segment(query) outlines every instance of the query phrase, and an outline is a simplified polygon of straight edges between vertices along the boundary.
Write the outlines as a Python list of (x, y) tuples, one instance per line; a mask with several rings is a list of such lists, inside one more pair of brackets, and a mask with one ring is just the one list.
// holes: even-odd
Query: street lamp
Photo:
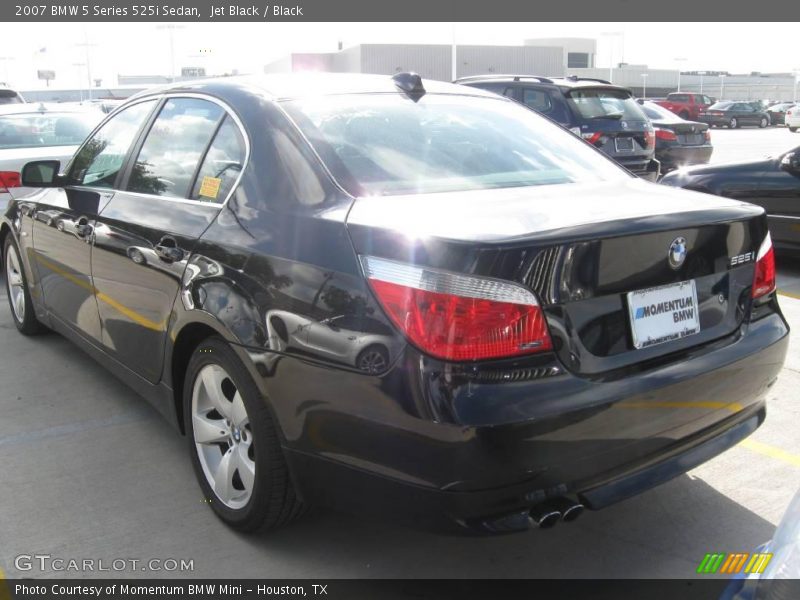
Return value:
[(85, 47), (85, 65), (87, 69), (88, 91), (88, 99), (92, 101), (92, 80), (91, 71), (90, 52), (90, 48), (96, 46), (97, 44), (89, 43), (88, 38), (88, 34), (84, 28), (84, 42), (75, 44), (76, 47)]
[(608, 32), (602, 32), (601, 36), (609, 37), (609, 82), (613, 84), (613, 63), (614, 65), (613, 56), (613, 44), (612, 37), (621, 37), (622, 39), (623, 49), (622, 53), (624, 57), (624, 33), (620, 31), (610, 31)]
[(647, 78), (649, 74), (647, 73), (642, 73), (641, 76), (643, 80), (643, 99), (645, 99), (646, 101), (647, 95)]
[(703, 77), (708, 73), (705, 71), (698, 71), (698, 75), (700, 76), (700, 88), (699, 93), (703, 95)]
[[(678, 64), (677, 75), (677, 91), (680, 92), (681, 90), (681, 69), (680, 64)], [(682, 57), (677, 57), (673, 59), (677, 63), (686, 62), (688, 58)]]
[(175, 77), (175, 60), (174, 37), (174, 30), (183, 29), (184, 25), (168, 24), (156, 26), (156, 29), (161, 30), (167, 30), (169, 34), (170, 52), (170, 63), (171, 67), (170, 76), (171, 81), (174, 81)]
[(720, 80), (720, 97), (719, 99), (721, 102), (724, 98), (724, 83), (725, 77), (728, 75), (724, 74), (719, 74)]

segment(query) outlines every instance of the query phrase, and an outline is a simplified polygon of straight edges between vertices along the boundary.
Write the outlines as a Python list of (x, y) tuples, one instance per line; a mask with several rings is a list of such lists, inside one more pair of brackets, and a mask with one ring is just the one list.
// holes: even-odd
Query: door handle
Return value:
[(178, 262), (182, 260), (184, 256), (184, 251), (179, 248), (176, 240), (169, 236), (164, 236), (154, 248), (155, 253), (162, 261), (169, 262)]

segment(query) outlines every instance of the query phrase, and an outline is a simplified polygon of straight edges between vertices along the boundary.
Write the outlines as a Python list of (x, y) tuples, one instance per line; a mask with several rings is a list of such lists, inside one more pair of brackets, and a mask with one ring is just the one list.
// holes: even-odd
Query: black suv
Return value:
[(460, 78), (455, 83), (481, 88), (509, 97), (569, 129), (608, 155), (636, 175), (654, 181), (658, 179), (660, 168), (658, 161), (654, 159), (655, 139), (653, 126), (633, 98), (630, 90), (612, 84), (604, 80), (574, 77), (556, 78), (514, 75), (486, 75)]

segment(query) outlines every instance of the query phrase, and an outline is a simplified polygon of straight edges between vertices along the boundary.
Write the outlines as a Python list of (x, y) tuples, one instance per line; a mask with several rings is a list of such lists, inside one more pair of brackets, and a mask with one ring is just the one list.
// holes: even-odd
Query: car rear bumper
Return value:
[(765, 417), (764, 396), (782, 367), (788, 344), (788, 327), (779, 313), (773, 313), (683, 358), (624, 375), (586, 379), (562, 371), (556, 375), (546, 367), (460, 382), (458, 375), (409, 351), (384, 377), (328, 370), (324, 371), (291, 357), (279, 367), (295, 384), (271, 382), (269, 396), (282, 430), (287, 459), (299, 494), (308, 502), (336, 507), (351, 512), (396, 517), (408, 522), (436, 528), (451, 524), (478, 526), (499, 517), (523, 513), (544, 502), (560, 497), (579, 498), (590, 508), (598, 508), (640, 492), (680, 474), (733, 445), (756, 428)]
[(732, 118), (724, 115), (719, 116), (699, 115), (696, 121), (704, 123), (715, 126), (727, 126)]
[(683, 166), (708, 163), (713, 152), (713, 146), (710, 144), (699, 146), (675, 146), (658, 150), (657, 156), (662, 166), (662, 172)]

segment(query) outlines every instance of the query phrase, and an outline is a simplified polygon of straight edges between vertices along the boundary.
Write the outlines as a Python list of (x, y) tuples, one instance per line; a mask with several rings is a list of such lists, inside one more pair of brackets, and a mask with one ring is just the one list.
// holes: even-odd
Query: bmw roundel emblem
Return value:
[(681, 267), (685, 260), (687, 253), (686, 239), (683, 237), (677, 237), (672, 242), (669, 248), (668, 257), (670, 267), (677, 269)]

